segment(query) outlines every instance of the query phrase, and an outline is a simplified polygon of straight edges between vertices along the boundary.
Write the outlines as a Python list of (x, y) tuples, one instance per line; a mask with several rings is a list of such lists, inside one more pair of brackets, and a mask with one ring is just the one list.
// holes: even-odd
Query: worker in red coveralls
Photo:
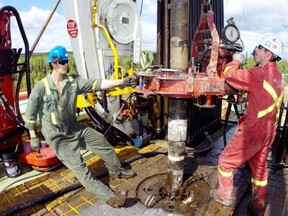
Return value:
[(219, 185), (218, 189), (212, 189), (209, 196), (214, 200), (221, 203), (226, 206), (232, 206), (233, 177), (233, 173), (236, 168), (247, 162), (248, 162), (251, 169), (252, 198), (249, 204), (250, 211), (253, 211), (253, 215), (264, 215), (265, 211), (265, 201), (267, 192), (268, 178), (266, 158), (270, 147), (276, 134), (276, 126), (275, 124), (284, 93), (284, 80), (282, 75), (276, 65), (276, 61), (281, 60), (283, 49), (283, 44), (275, 34), (267, 34), (261, 39), (259, 44), (255, 51), (254, 59), (256, 66), (249, 70), (243, 69), (239, 69), (240, 65), (245, 63), (245, 55), (238, 53), (233, 54), (233, 61), (228, 64), (224, 70), (224, 74), (227, 84), (236, 89), (248, 92), (248, 103), (245, 115), (239, 119), (238, 128), (234, 136), (229, 142), (219, 157), (218, 170), (218, 175)]

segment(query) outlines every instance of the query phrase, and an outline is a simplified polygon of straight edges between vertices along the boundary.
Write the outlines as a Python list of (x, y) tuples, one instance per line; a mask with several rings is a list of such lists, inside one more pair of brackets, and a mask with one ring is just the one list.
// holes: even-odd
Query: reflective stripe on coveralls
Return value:
[[(276, 106), (279, 114), (279, 112), (280, 106), (283, 99), (284, 94), (283, 91), (279, 98), (275, 90), (268, 82), (264, 80), (263, 83), (263, 87), (271, 96), (274, 99), (274, 103), (267, 108), (263, 110), (259, 111), (258, 116), (256, 117), (261, 118), (265, 116), (273, 111)], [(224, 75), (226, 75), (226, 73), (234, 66), (227, 66), (224, 71)]]
[(221, 169), (219, 165), (217, 168), (217, 169), (220, 174), (225, 177), (231, 177), (232, 176), (234, 172), (233, 171), (229, 172), (226, 172)]
[(267, 108), (263, 110), (259, 111), (258, 116), (256, 117), (261, 118), (265, 116), (273, 111), (276, 106), (279, 112), (281, 101), (282, 103), (283, 95), (284, 95), (283, 91), (279, 98), (274, 88), (268, 83), (268, 82), (264, 80), (263, 83), (263, 87), (271, 96), (274, 100), (274, 103)]
[(251, 178), (251, 183), (252, 183), (256, 186), (264, 186), (268, 185), (268, 180), (257, 180), (253, 178)]
[(95, 92), (96, 90), (96, 88), (98, 80), (95, 80), (93, 84), (92, 91)]
[(231, 68), (234, 66), (227, 66), (224, 70), (223, 74), (225, 77), (226, 74), (230, 69)]
[(24, 116), (25, 123), (26, 122), (31, 124), (35, 124), (36, 122), (36, 121), (28, 119)]
[[(43, 80), (42, 78), (43, 84), (44, 82), (46, 96), (51, 95), (51, 91), (49, 85), (47, 77), (46, 76)], [(50, 114), (51, 120), (54, 125), (58, 125), (57, 116), (55, 112), (51, 112)]]

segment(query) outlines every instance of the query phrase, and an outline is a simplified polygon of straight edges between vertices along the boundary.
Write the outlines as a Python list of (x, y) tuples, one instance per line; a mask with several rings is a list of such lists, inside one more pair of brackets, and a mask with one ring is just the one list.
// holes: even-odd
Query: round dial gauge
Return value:
[(230, 42), (235, 42), (240, 39), (240, 33), (238, 29), (235, 25), (227, 25), (224, 29), (224, 39)]
[(113, 39), (119, 43), (126, 44), (130, 43), (135, 39), (136, 29), (136, 28), (138, 24), (138, 16), (136, 7), (134, 3), (130, 0), (115, 0), (117, 1), (112, 1), (112, 3), (108, 6), (107, 13), (107, 28)]

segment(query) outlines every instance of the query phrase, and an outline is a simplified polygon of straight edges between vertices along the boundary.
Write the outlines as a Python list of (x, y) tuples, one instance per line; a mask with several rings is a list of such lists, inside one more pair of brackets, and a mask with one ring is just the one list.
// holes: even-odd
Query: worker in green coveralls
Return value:
[(62, 163), (72, 171), (83, 186), (93, 193), (99, 198), (111, 206), (116, 208), (124, 205), (127, 195), (127, 191), (123, 190), (115, 192), (108, 187), (92, 175), (88, 169), (80, 153), (80, 149), (86, 149), (99, 156), (103, 159), (110, 175), (113, 175), (119, 178), (129, 178), (133, 177), (137, 174), (131, 169), (123, 169), (117, 156), (113, 148), (103, 135), (87, 125), (77, 122), (76, 117), (76, 105), (77, 95), (84, 93), (110, 89), (117, 86), (128, 86), (135, 85), (137, 81), (134, 76), (129, 76), (123, 79), (116, 80), (86, 79), (79, 76), (70, 76), (67, 74), (69, 57), (66, 48), (62, 46), (56, 46), (49, 52), (47, 62), (51, 68), (51, 73), (35, 85), (30, 94), (26, 110), (25, 119), (25, 126), (29, 129), (31, 148), (36, 150), (40, 148), (40, 140), (35, 131), (36, 121), (38, 117), (42, 128), (42, 133), (49, 145)]

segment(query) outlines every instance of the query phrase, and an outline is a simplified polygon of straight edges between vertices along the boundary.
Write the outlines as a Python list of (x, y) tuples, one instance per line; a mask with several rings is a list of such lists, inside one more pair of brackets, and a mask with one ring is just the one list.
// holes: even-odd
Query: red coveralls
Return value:
[(271, 62), (262, 67), (255, 67), (249, 70), (242, 69), (238, 69), (240, 64), (239, 61), (231, 61), (225, 69), (224, 74), (226, 82), (236, 89), (248, 91), (248, 103), (246, 113), (238, 122), (238, 129), (234, 136), (229, 142), (219, 157), (218, 172), (219, 185), (218, 192), (218, 196), (223, 199), (231, 199), (233, 188), (233, 171), (238, 167), (248, 161), (251, 171), (252, 199), (259, 210), (265, 209), (265, 202), (267, 190), (268, 178), (266, 158), (271, 144), (272, 144), (276, 131), (275, 120), (283, 98), (284, 86), (284, 81), (283, 77), (277, 68), (276, 62)]

